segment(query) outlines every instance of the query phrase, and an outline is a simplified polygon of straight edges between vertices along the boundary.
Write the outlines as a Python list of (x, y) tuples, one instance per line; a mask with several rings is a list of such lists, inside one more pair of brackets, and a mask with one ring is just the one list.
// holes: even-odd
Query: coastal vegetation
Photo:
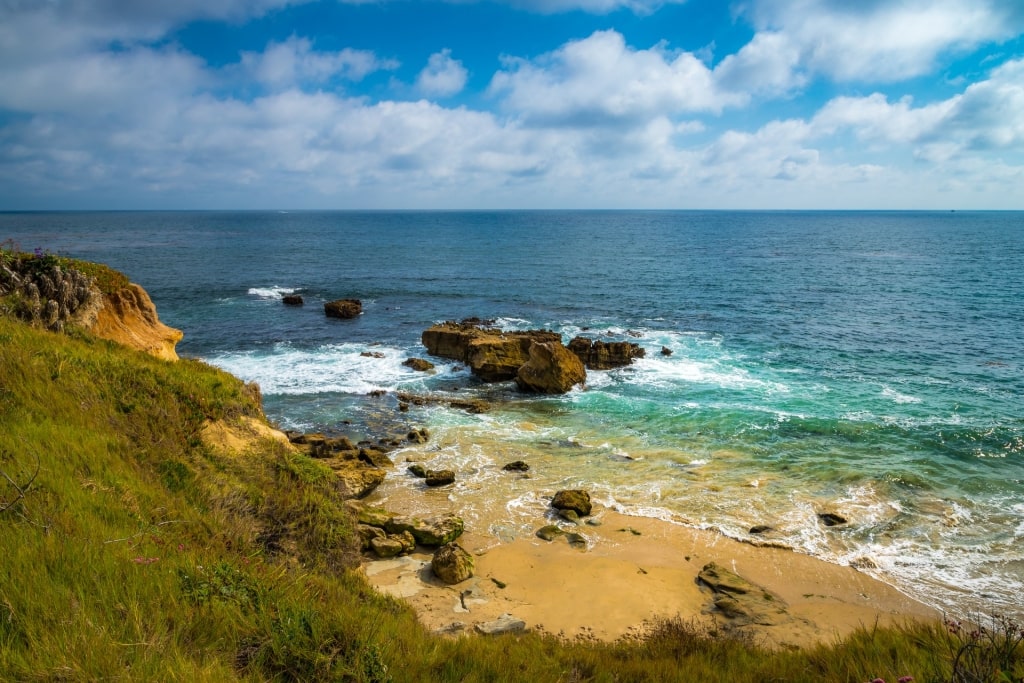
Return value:
[[(359, 537), (332, 470), (269, 436), (254, 436), (240, 453), (219, 449), (203, 436), (208, 424), (266, 424), (256, 387), (196, 360), (167, 361), (98, 337), (72, 323), (56, 333), (46, 321), (25, 314), (23, 293), (0, 289), (0, 567), (0, 680), (378, 681), (820, 681), (1024, 681), (1024, 636), (1018, 623), (998, 618), (877, 628), (869, 624), (841, 642), (795, 650), (769, 650), (740, 631), (726, 632), (703, 620), (668, 619), (652, 625), (645, 636), (610, 644), (583, 640), (566, 641), (538, 632), (492, 637), (442, 637), (427, 632), (407, 605), (372, 591), (359, 572)], [(105, 291), (128, 286), (114, 271), (63, 261), (56, 265), (82, 273)], [(20, 278), (49, 256), (4, 252), (0, 261)]]

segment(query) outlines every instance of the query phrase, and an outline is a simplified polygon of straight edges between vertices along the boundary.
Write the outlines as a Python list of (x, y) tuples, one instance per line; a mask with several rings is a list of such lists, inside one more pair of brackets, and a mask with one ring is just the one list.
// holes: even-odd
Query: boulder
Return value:
[(789, 620), (786, 610), (786, 603), (778, 596), (757, 585), (751, 583), (733, 572), (712, 562), (704, 566), (698, 576), (698, 582), (713, 591), (712, 603), (717, 613), (727, 619), (733, 625), (774, 625)]
[(407, 471), (414, 475), (415, 477), (420, 478), (426, 478), (426, 470), (424, 466), (418, 462), (407, 467)]
[(354, 498), (364, 498), (379, 486), (385, 478), (385, 471), (379, 468), (367, 466), (357, 461), (333, 460), (327, 462), (335, 471), (338, 478), (339, 488), (339, 493), (343, 499)]
[(282, 297), (283, 304), (291, 306), (304, 306), (304, 301), (301, 295), (294, 294), (289, 294)]
[(414, 370), (424, 372), (431, 370), (435, 367), (434, 364), (424, 359), (418, 358), (410, 358), (402, 363), (403, 366), (408, 367)]
[(426, 485), (432, 487), (448, 485), (454, 483), (455, 479), (455, 473), (451, 470), (444, 469), (446, 470), (427, 470), (425, 476), (425, 481)]
[(525, 472), (529, 471), (530, 467), (526, 462), (520, 460), (508, 463), (502, 467), (502, 471), (519, 472)]
[(452, 514), (447, 514), (425, 519), (410, 517), (393, 517), (386, 523), (385, 528), (389, 534), (399, 534), (408, 531), (419, 544), (426, 546), (439, 546), (450, 543), (460, 536), (464, 530), (464, 523), (462, 519)]
[(374, 537), (370, 542), (370, 547), (377, 556), (381, 558), (389, 558), (397, 556), (404, 552), (408, 552), (405, 541), (401, 536), (386, 536), (382, 537)]
[(406, 440), (411, 443), (424, 444), (429, 440), (429, 431), (425, 428), (421, 428), (419, 429), (413, 429), (406, 435)]
[(574, 385), (584, 383), (586, 379), (586, 371), (582, 362), (559, 342), (536, 342), (530, 348), (528, 361), (518, 369), (515, 381), (521, 390), (547, 394), (559, 394), (568, 392)]
[(661, 355), (664, 356), (671, 356), (673, 353), (673, 351), (667, 347), (663, 346), (661, 349)]
[(363, 550), (371, 549), (371, 542), (377, 538), (384, 538), (386, 535), (383, 529), (361, 523), (356, 526), (361, 540), (361, 546)]
[(432, 571), (440, 580), (449, 585), (457, 584), (473, 576), (474, 570), (474, 562), (472, 556), (457, 543), (452, 542), (443, 546), (436, 551), (431, 562)]
[(580, 517), (588, 516), (591, 512), (592, 506), (589, 493), (584, 490), (563, 490), (556, 493), (550, 505), (559, 510), (572, 510)]
[(381, 352), (364, 351), (360, 353), (360, 357), (366, 357), (370, 358), (381, 359), (385, 358), (385, 354)]
[(635, 358), (645, 357), (645, 350), (637, 344), (625, 341), (613, 342), (596, 341), (577, 336), (569, 342), (568, 347), (584, 364), (587, 369), (596, 370), (606, 370), (625, 366), (631, 364)]
[(392, 467), (393, 463), (389, 456), (383, 451), (375, 448), (361, 447), (358, 452), (358, 459), (372, 466), (384, 469)]
[(362, 313), (362, 305), (360, 299), (341, 299), (324, 303), (325, 316), (345, 319), (355, 318)]

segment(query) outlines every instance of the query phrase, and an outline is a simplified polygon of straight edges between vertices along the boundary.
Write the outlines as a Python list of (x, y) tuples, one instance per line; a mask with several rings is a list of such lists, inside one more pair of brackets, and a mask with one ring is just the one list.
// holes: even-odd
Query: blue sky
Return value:
[(352, 209), (425, 208), (1024, 209), (1024, 3), (1020, 0), (418, 0), (4, 0), (0, 2), (0, 209)]

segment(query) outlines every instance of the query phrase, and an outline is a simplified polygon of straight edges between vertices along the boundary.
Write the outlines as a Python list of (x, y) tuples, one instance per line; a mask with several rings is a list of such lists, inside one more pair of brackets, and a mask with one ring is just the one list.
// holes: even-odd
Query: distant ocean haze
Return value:
[[(949, 610), (997, 609), (1023, 616), (1019, 597), (1024, 581), (1024, 213), (984, 212), (193, 212), (0, 214), (0, 234), (27, 251), (39, 248), (110, 264), (147, 289), (165, 322), (186, 332), (178, 353), (198, 357), (262, 386), (267, 414), (284, 427), (365, 436), (399, 431), (412, 423), (430, 429), (432, 439), (396, 453), (461, 473), (449, 501), (497, 537), (530, 533), (557, 488), (588, 487), (598, 502), (626, 512), (706, 527), (740, 538), (760, 537), (870, 572), (924, 601)], [(460, 364), (440, 358), (431, 374), (402, 366), (409, 357), (426, 355), (419, 334), (436, 321), (483, 317), (506, 329), (553, 328), (567, 341), (577, 335), (639, 343), (648, 354), (625, 369), (589, 372), (587, 386), (559, 397), (524, 397), (510, 385), (481, 385)], [(394, 396), (368, 397), (376, 389), (488, 397), (496, 408), (480, 416), (436, 405), (399, 412)], [(322, 303), (345, 297), (362, 299), (364, 313), (354, 321), (325, 318)], [(532, 478), (512, 483), (496, 474), (505, 461), (530, 461)], [(398, 467), (381, 489), (382, 496), (417, 484)], [(305, 307), (283, 306), (284, 293), (302, 294)], [(818, 514), (840, 514), (848, 523), (826, 527)], [(765, 535), (749, 533), (758, 524), (773, 527)]]

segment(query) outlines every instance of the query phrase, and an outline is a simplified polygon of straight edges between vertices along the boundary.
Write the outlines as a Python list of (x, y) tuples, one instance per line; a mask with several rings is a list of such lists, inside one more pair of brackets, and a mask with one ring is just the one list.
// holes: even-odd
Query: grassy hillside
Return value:
[(227, 374), (196, 361), (165, 362), (73, 330), (58, 335), (0, 315), (0, 680), (260, 681), (265, 680), (368, 681), (860, 681), (913, 675), (917, 681), (953, 680), (953, 658), (962, 651), (1013, 672), (1000, 679), (993, 669), (984, 680), (1022, 680), (1021, 648), (992, 636), (989, 640), (1007, 653), (1001, 661), (981, 636), (952, 634), (939, 625), (863, 631), (836, 646), (796, 652), (767, 652), (741, 640), (715, 636), (699, 625), (668, 621), (648, 641), (619, 644), (563, 643), (540, 635), (440, 638), (426, 634), (407, 607), (374, 593), (352, 568), (359, 562), (354, 528), (327, 468), (269, 438), (241, 456), (219, 453), (199, 438), (206, 420), (263, 419), (256, 391)]

